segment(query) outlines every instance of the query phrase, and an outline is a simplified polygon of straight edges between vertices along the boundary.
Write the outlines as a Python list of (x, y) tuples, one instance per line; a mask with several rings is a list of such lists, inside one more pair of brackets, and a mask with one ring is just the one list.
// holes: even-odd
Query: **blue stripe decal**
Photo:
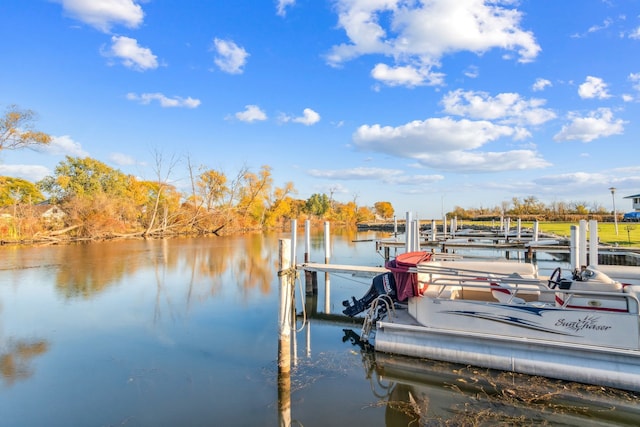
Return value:
[[(445, 313), (487, 320), (519, 327), (521, 328), (533, 330), (559, 335), (570, 336), (580, 336), (578, 335), (560, 331), (554, 329), (550, 329), (535, 322), (532, 322), (519, 317), (506, 315), (498, 315), (484, 312), (463, 310), (465, 311), (446, 311)], [(540, 316), (540, 312), (533, 313)], [(547, 310), (545, 309), (536, 308), (540, 310)]]

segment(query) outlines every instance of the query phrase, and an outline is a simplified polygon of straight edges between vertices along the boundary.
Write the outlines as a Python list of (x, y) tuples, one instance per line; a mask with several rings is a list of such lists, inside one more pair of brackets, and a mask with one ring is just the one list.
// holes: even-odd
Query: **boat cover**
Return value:
[(385, 267), (393, 273), (396, 285), (398, 301), (403, 302), (410, 297), (419, 295), (418, 279), (417, 274), (409, 272), (409, 269), (415, 267), (422, 262), (430, 261), (433, 253), (422, 251), (416, 251), (400, 254), (394, 259), (387, 262)]

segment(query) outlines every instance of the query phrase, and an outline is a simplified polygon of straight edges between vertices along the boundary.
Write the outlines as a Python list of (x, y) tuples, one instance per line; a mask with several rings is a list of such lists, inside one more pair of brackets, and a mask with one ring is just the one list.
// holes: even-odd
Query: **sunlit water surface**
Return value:
[[(244, 236), (135, 240), (58, 246), (0, 247), (0, 426), (274, 426), (291, 424), (304, 426), (511, 425), (636, 425), (640, 417), (640, 400), (637, 394), (434, 362), (375, 354), (356, 342), (360, 326), (325, 314), (340, 314), (342, 300), (365, 293), (371, 279), (331, 275), (328, 290), (323, 273), (318, 276), (318, 293), (303, 312), (304, 282), (296, 285), (297, 312), (301, 315), (293, 335), (294, 354), (290, 386), (283, 390), (278, 377), (278, 305), (279, 301), (278, 256), (279, 239), (291, 237), (287, 234), (253, 234)], [(336, 229), (331, 236), (331, 263), (382, 266), (382, 256), (375, 251), (374, 240), (387, 235)], [(312, 234), (310, 261), (325, 262), (324, 239), (321, 230)], [(304, 257), (304, 237), (298, 236), (298, 260)]]

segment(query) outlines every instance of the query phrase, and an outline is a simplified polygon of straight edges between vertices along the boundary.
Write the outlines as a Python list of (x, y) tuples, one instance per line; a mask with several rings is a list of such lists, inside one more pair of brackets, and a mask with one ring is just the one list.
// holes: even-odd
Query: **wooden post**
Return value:
[(305, 333), (306, 341), (306, 355), (307, 357), (311, 357), (311, 333), (310, 329), (311, 325), (311, 319), (307, 319), (306, 326), (306, 335)]
[(437, 239), (437, 229), (436, 222), (437, 221), (433, 220), (431, 222), (431, 241), (434, 241), (434, 243)]
[(589, 224), (589, 264), (593, 266), (597, 266), (599, 262), (598, 260), (599, 256), (598, 251), (599, 240), (598, 235), (598, 225), (597, 220), (591, 220)]
[[(317, 272), (305, 270), (305, 295), (313, 295), (314, 291), (317, 292)], [(311, 225), (310, 220), (305, 220), (305, 250), (304, 257), (305, 263), (310, 262), (311, 238), (310, 237), (311, 229)]]
[(405, 253), (408, 253), (412, 251), (412, 225), (413, 227), (412, 215), (410, 211), (406, 212), (405, 229)]
[(573, 271), (579, 269), (579, 261), (580, 257), (579, 252), (579, 247), (578, 243), (579, 239), (579, 230), (577, 226), (573, 225), (570, 228), (570, 265)]
[(325, 273), (325, 313), (328, 314), (331, 312), (330, 301), (331, 288), (330, 283), (330, 273), (326, 272)]
[(324, 223), (324, 235), (325, 257), (325, 263), (328, 264), (330, 259), (331, 252), (330, 245), (330, 224), (328, 221)]
[(297, 239), (297, 220), (293, 219), (292, 221), (291, 219), (291, 256), (290, 258), (291, 262), (291, 266), (295, 268), (296, 267)]
[(456, 218), (454, 217), (453, 216), (450, 220), (450, 234), (452, 238), (455, 238), (456, 232)]
[(278, 398), (279, 420), (281, 426), (287, 426), (291, 425), (291, 380), (290, 376), (291, 368), (291, 347), (290, 343), (291, 333), (291, 309), (293, 302), (293, 284), (291, 268), (291, 241), (287, 239), (280, 239), (279, 244), (279, 271), (278, 273), (280, 281), (279, 332), (278, 353)]
[(511, 218), (507, 217), (505, 222), (504, 233), (505, 241), (506, 243), (509, 239), (510, 223), (510, 219)]
[(310, 262), (310, 254), (311, 240), (310, 236), (311, 232), (311, 224), (310, 220), (306, 220), (305, 223), (305, 243), (304, 262), (306, 263)]
[(587, 220), (579, 220), (579, 238), (578, 242), (579, 248), (578, 255), (579, 253), (578, 261), (579, 267), (587, 265)]
[(446, 241), (447, 237), (447, 217), (445, 214), (443, 217), (443, 237)]

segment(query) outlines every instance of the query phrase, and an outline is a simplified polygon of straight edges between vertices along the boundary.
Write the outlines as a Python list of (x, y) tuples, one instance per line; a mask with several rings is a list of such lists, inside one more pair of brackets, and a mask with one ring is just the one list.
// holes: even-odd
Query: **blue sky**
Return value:
[(616, 188), (616, 209), (630, 211), (631, 203), (622, 197), (640, 192), (640, 0), (492, 0), (230, 0), (226, 1), (90, 0), (3, 0), (0, 5), (1, 27), (0, 108), (14, 104), (38, 112), (37, 128), (55, 137), (47, 149), (1, 152), (0, 174), (36, 180), (50, 174), (65, 155), (89, 156), (142, 179), (156, 179), (155, 154), (161, 153), (167, 168), (170, 158), (176, 159), (169, 178), (179, 189), (188, 189), (187, 157), (196, 168), (220, 170), (232, 178), (245, 167), (257, 173), (262, 165), (270, 165), (276, 187), (292, 181), (303, 200), (315, 193), (333, 194), (335, 200), (372, 206), (377, 201), (390, 201), (400, 217), (409, 210), (422, 218), (439, 218), (443, 209), (501, 206), (515, 198), (534, 196), (544, 202), (580, 202), (612, 209), (611, 186)]

